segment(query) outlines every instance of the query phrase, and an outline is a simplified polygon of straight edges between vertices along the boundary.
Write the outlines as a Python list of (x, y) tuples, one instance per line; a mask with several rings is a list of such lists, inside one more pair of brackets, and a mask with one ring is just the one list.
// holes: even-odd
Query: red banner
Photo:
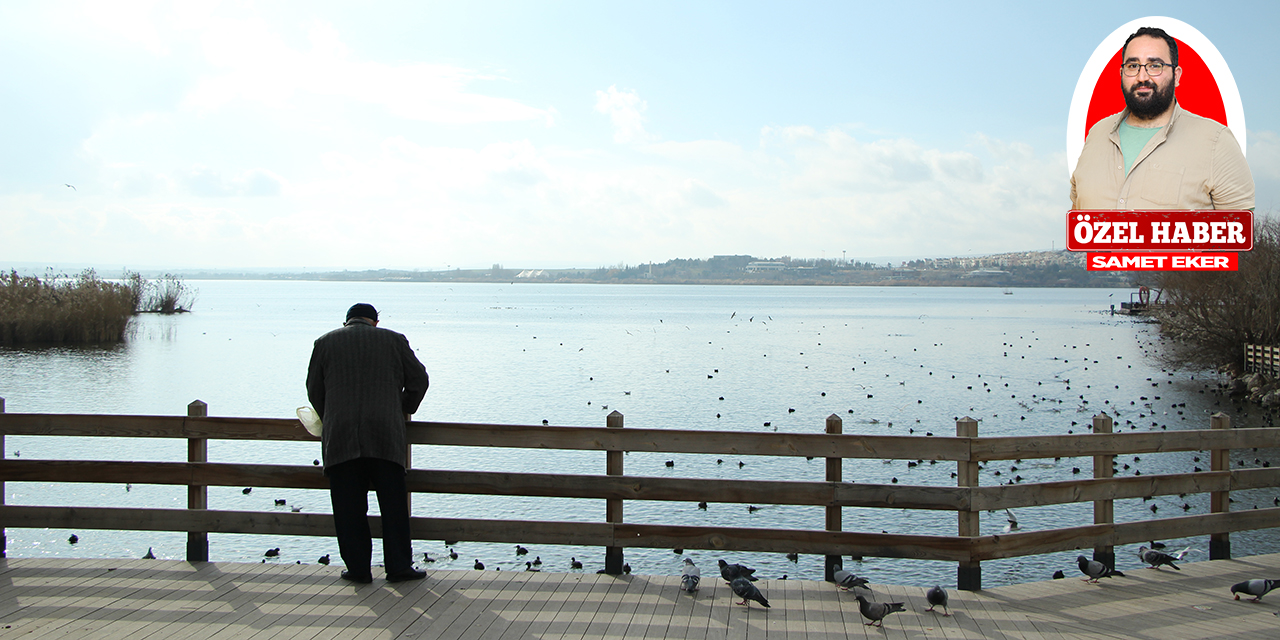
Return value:
[(1250, 251), (1253, 245), (1252, 212), (1247, 210), (1072, 210), (1067, 215), (1067, 246), (1069, 251), (1156, 251), (1167, 252), (1190, 251)]
[(1134, 253), (1130, 252), (1096, 253), (1091, 252), (1087, 254), (1087, 270), (1092, 271), (1238, 271), (1238, 255), (1234, 253), (1158, 253), (1148, 252)]

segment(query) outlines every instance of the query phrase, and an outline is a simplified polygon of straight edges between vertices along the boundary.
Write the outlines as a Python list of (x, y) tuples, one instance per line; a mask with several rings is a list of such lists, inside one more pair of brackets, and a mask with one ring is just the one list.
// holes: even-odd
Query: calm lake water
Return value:
[[(1261, 411), (1233, 405), (1211, 391), (1218, 378), (1210, 373), (1164, 371), (1151, 356), (1154, 326), (1105, 312), (1129, 297), (1129, 290), (1067, 289), (906, 288), (190, 281), (200, 291), (191, 315), (137, 317), (126, 343), (112, 347), (0, 350), (0, 392), (10, 412), (149, 414), (183, 415), (192, 399), (208, 402), (210, 416), (289, 417), (306, 402), (304, 379), (313, 339), (340, 325), (349, 304), (368, 301), (380, 309), (381, 326), (405, 333), (430, 373), (432, 386), (415, 418), (441, 421), (604, 426), (606, 413), (618, 409), (629, 427), (822, 433), (827, 415), (841, 415), (845, 432), (894, 435), (953, 434), (956, 417), (976, 417), (982, 435), (1082, 434), (1093, 415), (1107, 410), (1121, 430), (1202, 429), (1213, 411), (1226, 411), (1235, 426), (1263, 426)], [(9, 529), (10, 556), (140, 557), (151, 547), (159, 557), (184, 558), (185, 534)], [(625, 457), (626, 474), (649, 476), (824, 480), (823, 460), (746, 457), (716, 462), (717, 456), (631, 453)], [(823, 528), (823, 508), (710, 504), (626, 502), (626, 520), (634, 522), (779, 528)], [(603, 473), (604, 453), (417, 446), (412, 457), (416, 467), (536, 472)], [(604, 501), (421, 494), (413, 502), (415, 516), (603, 521)], [(8, 504), (185, 507), (184, 487), (7, 483)], [(6, 455), (32, 459), (184, 460), (184, 443), (147, 440), (11, 437)], [(279, 563), (311, 562), (338, 549), (331, 538), (210, 535), (212, 560), (258, 562), (267, 548), (280, 547)], [(846, 530), (954, 535), (954, 513), (850, 508), (844, 516)], [(953, 486), (954, 462), (908, 467), (906, 461), (846, 460), (845, 481)], [(211, 509), (272, 510), (278, 497), (309, 512), (330, 512), (326, 491), (210, 488)], [(954, 563), (869, 558), (845, 567), (880, 583), (954, 585)], [(210, 442), (210, 460), (308, 465), (320, 455), (318, 443)], [(417, 541), (414, 548), (441, 560), (424, 568), (468, 568), (479, 558), (491, 569), (524, 569), (511, 544), (459, 543), (455, 562), (441, 541)], [(755, 566), (763, 576), (822, 579), (821, 557), (687, 551), (706, 571), (720, 556)], [(1076, 551), (984, 563), (984, 585), (1047, 579), (1056, 568), (1072, 573)], [(1073, 466), (1090, 474), (1091, 458), (990, 464), (981, 476), (984, 486), (1022, 475), (1024, 483), (1071, 479)], [(1196, 513), (1208, 512), (1208, 495), (1116, 501), (1117, 521)], [(1204, 452), (1184, 452), (1118, 459), (1122, 475), (1183, 472), (1208, 465)], [(1022, 509), (1016, 514), (1023, 531), (1091, 523), (1091, 504)], [(532, 545), (547, 570), (568, 570), (570, 556), (584, 561), (587, 572), (603, 567), (603, 549)], [(681, 557), (668, 550), (628, 549), (625, 558), (638, 573), (678, 573)], [(1232, 534), (1237, 556), (1280, 551), (1280, 536), (1262, 531)], [(1273, 505), (1273, 490), (1233, 492), (1236, 510)], [(1233, 463), (1250, 467), (1275, 458), (1275, 451), (1239, 452)], [(1006, 514), (982, 514), (983, 533), (1002, 532)], [(1117, 549), (1119, 569), (1139, 566), (1128, 547)], [(1166, 542), (1207, 550), (1207, 538)]]

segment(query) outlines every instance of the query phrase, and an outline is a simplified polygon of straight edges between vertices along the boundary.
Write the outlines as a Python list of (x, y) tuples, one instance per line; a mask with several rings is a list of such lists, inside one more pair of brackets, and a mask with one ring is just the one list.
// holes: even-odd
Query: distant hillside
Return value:
[(1131, 284), (1128, 273), (1090, 272), (1085, 269), (1084, 254), (1061, 251), (1028, 251), (976, 257), (960, 257), (914, 260), (894, 266), (851, 261), (821, 259), (761, 258), (745, 255), (725, 255), (702, 259), (673, 259), (665, 262), (584, 269), (509, 269), (497, 264), (488, 269), (461, 269), (434, 271), (378, 269), (374, 270), (267, 274), (220, 271), (189, 271), (181, 274), (191, 279), (278, 279), (348, 281), (471, 282), (532, 282), (804, 285), (1048, 287), (1123, 287)]

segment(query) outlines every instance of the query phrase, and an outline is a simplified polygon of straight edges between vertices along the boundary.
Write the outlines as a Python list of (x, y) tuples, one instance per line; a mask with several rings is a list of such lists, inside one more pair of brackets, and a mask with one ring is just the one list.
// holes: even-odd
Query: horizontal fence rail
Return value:
[[(909, 558), (957, 562), (960, 589), (981, 589), (980, 562), (1093, 547), (1095, 558), (1114, 564), (1114, 546), (1155, 539), (1209, 535), (1210, 558), (1230, 558), (1230, 532), (1280, 527), (1280, 507), (1230, 512), (1230, 491), (1280, 486), (1280, 468), (1229, 469), (1230, 449), (1280, 447), (1280, 429), (1232, 429), (1226, 415), (1214, 415), (1209, 430), (1149, 433), (1111, 433), (1112, 421), (1105, 413), (1093, 418), (1093, 433), (1061, 436), (978, 437), (976, 420), (958, 419), (956, 437), (843, 435), (839, 416), (827, 417), (825, 433), (793, 434), (622, 428), (623, 415), (613, 412), (604, 427), (545, 426), (412, 422), (407, 425), (410, 444), (608, 452), (604, 475), (409, 469), (406, 480), (410, 493), (603, 499), (607, 507), (603, 523), (413, 517), (410, 525), (414, 539), (605, 546), (605, 571), (620, 572), (624, 548), (638, 547), (826, 554), (828, 579), (842, 555)], [(293, 419), (208, 417), (204, 402), (191, 403), (187, 416), (145, 416), (6, 413), (0, 397), (0, 458), (6, 436), (133, 437), (181, 439), (188, 441), (187, 462), (142, 462), (0, 459), (0, 542), (5, 528), (75, 528), (188, 532), (188, 559), (208, 560), (208, 532), (334, 536), (331, 514), (208, 510), (207, 486), (327, 489), (328, 482), (319, 466), (207, 462), (208, 440), (316, 441)], [(826, 458), (825, 482), (648, 477), (623, 474), (623, 451)], [(624, 503), (637, 500), (822, 506), (827, 509), (826, 530), (715, 527), (628, 523), (623, 516)], [(145, 483), (188, 487), (188, 509), (23, 506), (3, 504), (3, 482)], [(955, 461), (957, 486), (921, 486), (843, 482), (840, 463), (845, 458)], [(841, 509), (847, 507), (939, 510), (957, 513), (957, 536), (842, 531)], [(1094, 457), (1094, 477), (1067, 481), (978, 486), (978, 465), (991, 460)], [(1094, 523), (1057, 529), (978, 535), (979, 516), (983, 511), (1094, 502)], [(1114, 523), (1112, 500), (1195, 493), (1211, 494), (1211, 513)], [(1210, 470), (1116, 478), (1110, 473), (1115, 455), (1180, 451), (1210, 451)], [(375, 535), (381, 534), (377, 517), (370, 518)]]

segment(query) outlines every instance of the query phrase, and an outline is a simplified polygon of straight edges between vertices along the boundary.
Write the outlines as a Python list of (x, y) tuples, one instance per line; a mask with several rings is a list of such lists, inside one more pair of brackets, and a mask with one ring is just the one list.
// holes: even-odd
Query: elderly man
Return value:
[(306, 382), (309, 400), (323, 421), (322, 446), (325, 474), (329, 477), (332, 506), (340, 554), (346, 566), (341, 578), (358, 583), (371, 583), (372, 538), (367, 519), (369, 486), (376, 491), (382, 520), (384, 564), (388, 582), (422, 579), (426, 574), (413, 566), (405, 472), (407, 447), (405, 423), (408, 416), (417, 410), (428, 387), (428, 374), (402, 334), (378, 327), (378, 313), (372, 305), (361, 303), (349, 308), (344, 326), (323, 335), (315, 341)]
[(1230, 130), (1218, 123), (1183, 110), (1174, 97), (1182, 74), (1176, 41), (1160, 28), (1143, 27), (1128, 38), (1123, 49), (1119, 78), (1127, 109), (1098, 122), (1090, 129), (1071, 180), (1072, 209), (1254, 209), (1254, 183), (1241, 149)]

